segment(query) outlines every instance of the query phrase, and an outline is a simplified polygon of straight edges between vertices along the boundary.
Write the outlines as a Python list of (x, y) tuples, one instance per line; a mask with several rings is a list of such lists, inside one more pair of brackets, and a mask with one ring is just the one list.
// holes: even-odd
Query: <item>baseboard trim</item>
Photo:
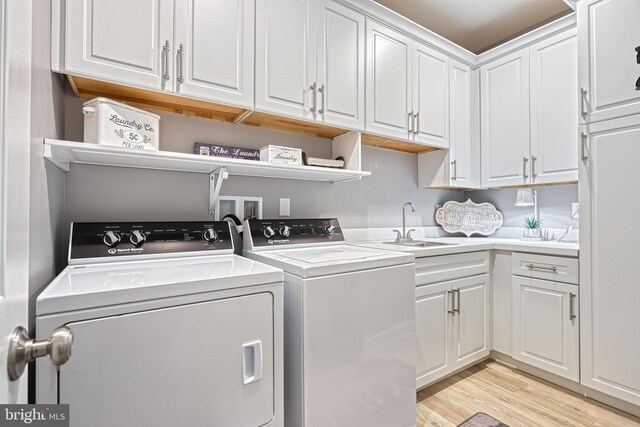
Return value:
[(491, 351), (489, 357), (499, 363), (512, 369), (519, 370), (579, 394), (583, 396), (594, 400), (640, 418), (640, 407), (592, 389), (583, 385), (532, 366), (514, 359), (512, 357), (496, 351)]

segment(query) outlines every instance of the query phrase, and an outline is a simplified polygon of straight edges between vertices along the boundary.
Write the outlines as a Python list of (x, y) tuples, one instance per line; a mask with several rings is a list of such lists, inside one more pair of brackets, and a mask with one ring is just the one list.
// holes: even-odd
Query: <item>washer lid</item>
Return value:
[(415, 257), (411, 254), (379, 250), (348, 245), (341, 245), (319, 248), (315, 247), (295, 249), (255, 252), (245, 251), (244, 255), (251, 258), (274, 266), (294, 275), (306, 278), (365, 270), (409, 263), (413, 263)]
[(281, 282), (283, 278), (282, 271), (261, 263), (234, 255), (213, 256), (147, 261), (125, 262), (79, 266), (68, 266), (38, 297), (36, 303), (36, 314), (40, 315), (93, 308), (214, 291)]

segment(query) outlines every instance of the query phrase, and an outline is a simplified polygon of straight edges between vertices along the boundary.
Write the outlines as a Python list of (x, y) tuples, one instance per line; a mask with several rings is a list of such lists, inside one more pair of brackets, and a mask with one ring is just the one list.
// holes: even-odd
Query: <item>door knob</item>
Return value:
[(73, 334), (71, 329), (66, 326), (60, 326), (53, 331), (51, 336), (48, 340), (38, 341), (29, 338), (27, 331), (24, 327), (19, 326), (11, 333), (7, 361), (7, 367), (9, 379), (13, 381), (17, 380), (23, 373), (27, 364), (40, 357), (49, 356), (52, 362), (56, 366), (60, 366), (67, 362), (71, 357), (73, 345)]

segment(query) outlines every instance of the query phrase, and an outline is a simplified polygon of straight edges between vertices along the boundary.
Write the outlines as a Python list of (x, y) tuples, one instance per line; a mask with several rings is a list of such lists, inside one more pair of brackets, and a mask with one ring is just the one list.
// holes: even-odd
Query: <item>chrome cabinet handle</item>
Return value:
[(530, 270), (537, 270), (552, 271), (553, 273), (557, 273), (557, 267), (555, 266), (550, 267), (537, 265), (531, 264), (527, 264), (526, 267)]
[(170, 48), (169, 41), (167, 40), (164, 45), (162, 51), (162, 78), (165, 80), (169, 80), (170, 76), (168, 69), (169, 55)]
[(450, 290), (448, 290), (447, 293), (451, 298), (450, 299), (450, 305), (451, 309), (446, 312), (450, 313), (448, 314), (455, 315), (455, 302), (454, 291)]
[(581, 134), (580, 153), (580, 157), (583, 162), (587, 160), (588, 158), (586, 154), (586, 144), (588, 136), (587, 133), (583, 132)]
[(310, 89), (312, 92), (313, 93), (312, 96), (313, 101), (312, 106), (310, 109), (310, 111), (314, 113), (316, 112), (317, 102), (317, 86), (315, 81), (310, 87)]
[(178, 63), (178, 75), (177, 79), (176, 79), (178, 83), (184, 83), (183, 63), (184, 53), (183, 45), (181, 44), (180, 44), (176, 55), (176, 59)]
[(569, 294), (570, 300), (570, 312), (569, 319), (572, 320), (576, 319), (575, 306), (576, 295), (575, 293), (571, 293)]
[(523, 156), (523, 179), (527, 179), (528, 178), (527, 171), (527, 163), (529, 159), (525, 156), (524, 158)]
[(55, 366), (60, 366), (67, 362), (71, 357), (73, 346), (73, 334), (71, 329), (66, 326), (61, 326), (55, 329), (49, 339), (44, 341), (36, 341), (29, 338), (27, 331), (24, 327), (18, 326), (13, 332), (10, 337), (7, 362), (7, 371), (10, 381), (16, 381), (23, 373), (27, 364), (38, 358), (43, 357), (48, 355)]
[(534, 181), (537, 175), (536, 174), (536, 167), (535, 165), (537, 158), (536, 156), (531, 156), (531, 175), (532, 181)]
[(451, 160), (451, 164), (453, 172), (452, 175), (451, 180), (457, 180), (457, 160), (453, 160), (452, 162)]
[(323, 84), (318, 90), (318, 91), (321, 95), (321, 100), (320, 109), (318, 112), (319, 114), (323, 114), (324, 113), (325, 105), (325, 85)]
[(420, 131), (419, 112), (415, 112), (414, 115), (414, 135), (418, 135)]
[(454, 307), (453, 311), (456, 313), (460, 314), (460, 289), (456, 289), (453, 291), (455, 296), (456, 294), (457, 296), (457, 303)]
[(582, 117), (587, 117), (588, 113), (586, 109), (585, 99), (587, 92), (587, 90), (581, 87), (580, 92), (580, 100), (581, 110), (580, 112)]
[(408, 131), (409, 135), (412, 135), (414, 133), (413, 130), (413, 111), (412, 111), (408, 113)]

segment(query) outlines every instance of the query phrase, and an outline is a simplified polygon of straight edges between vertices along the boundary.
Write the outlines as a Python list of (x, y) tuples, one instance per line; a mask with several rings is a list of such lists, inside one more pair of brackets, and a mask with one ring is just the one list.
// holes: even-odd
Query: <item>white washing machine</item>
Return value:
[(72, 225), (68, 267), (41, 293), (36, 302), (36, 334), (38, 340), (47, 339), (55, 328), (64, 325), (72, 331), (74, 342), (71, 358), (57, 369), (48, 359), (38, 359), (36, 369), (37, 403), (69, 403), (71, 426), (77, 427), (274, 426), (283, 426), (283, 339), (282, 272), (276, 268), (234, 255), (228, 222), (181, 222), (177, 223), (76, 223)]
[(252, 220), (244, 223), (244, 256), (285, 270), (285, 425), (291, 427), (330, 427), (334, 426), (375, 427), (407, 427), (416, 425), (415, 340), (415, 267), (413, 255), (390, 252), (346, 245), (338, 219), (306, 219), (302, 220)]

